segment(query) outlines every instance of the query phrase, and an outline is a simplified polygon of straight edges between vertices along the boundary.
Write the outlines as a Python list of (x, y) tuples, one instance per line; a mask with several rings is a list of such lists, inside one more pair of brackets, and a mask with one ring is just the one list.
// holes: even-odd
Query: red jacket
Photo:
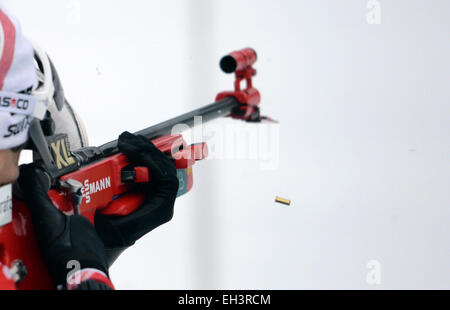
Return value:
[[(114, 287), (110, 279), (102, 272), (96, 269), (82, 269), (74, 274), (68, 281), (65, 289), (72, 290), (113, 290)], [(14, 276), (11, 271), (8, 267), (0, 263), (0, 290), (15, 290), (17, 289), (15, 281)]]

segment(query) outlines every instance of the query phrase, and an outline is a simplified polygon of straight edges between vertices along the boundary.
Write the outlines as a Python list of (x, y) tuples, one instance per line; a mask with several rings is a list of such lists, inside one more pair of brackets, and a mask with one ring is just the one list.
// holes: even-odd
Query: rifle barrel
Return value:
[[(171, 134), (172, 130), (175, 125), (183, 124), (191, 128), (194, 126), (194, 117), (198, 116), (202, 116), (202, 123), (208, 122), (212, 120), (230, 115), (233, 109), (241, 105), (234, 97), (228, 97), (222, 100), (205, 106), (155, 125), (134, 133), (137, 134), (142, 135), (149, 139), (154, 139), (166, 135)], [(103, 152), (104, 156), (109, 156), (119, 152), (117, 146), (118, 141), (115, 140), (98, 147)]]

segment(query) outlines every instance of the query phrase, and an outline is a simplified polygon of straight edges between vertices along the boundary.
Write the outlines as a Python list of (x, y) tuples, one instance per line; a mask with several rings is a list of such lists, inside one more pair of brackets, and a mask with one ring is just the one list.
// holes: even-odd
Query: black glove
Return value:
[(120, 217), (100, 214), (98, 212), (95, 217), (95, 227), (98, 233), (105, 245), (108, 256), (108, 261), (111, 265), (114, 261), (123, 250), (132, 245), (140, 238), (157, 227), (171, 220), (173, 216), (174, 203), (177, 195), (179, 185), (174, 160), (155, 147), (154, 144), (144, 137), (139, 135), (134, 135), (128, 132), (125, 132), (120, 135), (118, 142), (118, 148), (135, 165), (146, 167), (149, 169), (151, 181), (149, 183), (141, 184), (143, 190), (146, 194), (146, 198), (142, 205), (135, 211), (129, 215)]
[(67, 274), (74, 270), (68, 269), (68, 261), (75, 260), (79, 262), (81, 269), (86, 268), (94, 268), (108, 274), (108, 268), (104, 246), (91, 223), (85, 218), (79, 215), (67, 216), (55, 207), (48, 196), (46, 190), (42, 184), (42, 172), (36, 168), (33, 164), (20, 166), (20, 176), (18, 182), (29, 210), (39, 246), (41, 251), (41, 255), (49, 271), (55, 286), (61, 285), (65, 286), (67, 279)]

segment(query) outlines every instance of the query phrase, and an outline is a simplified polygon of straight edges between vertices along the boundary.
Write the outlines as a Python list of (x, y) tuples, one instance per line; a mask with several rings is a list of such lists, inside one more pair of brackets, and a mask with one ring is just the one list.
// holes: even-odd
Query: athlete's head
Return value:
[[(50, 135), (58, 133), (63, 133), (67, 135), (70, 143), (75, 148), (87, 146), (87, 136), (83, 124), (74, 110), (65, 100), (64, 92), (57, 73), (47, 54), (37, 46), (29, 41), (22, 35), (20, 26), (17, 20), (13, 17), (0, 5), (0, 185), (11, 183), (18, 177), (18, 160), (20, 151), (28, 141), (29, 129), (33, 133), (31, 141), (35, 136), (40, 142), (44, 139), (42, 130), (33, 131), (36, 126), (29, 126), (33, 122), (45, 119), (50, 120), (53, 125), (52, 134), (45, 130), (45, 135)], [(35, 152), (39, 156), (43, 146)]]
[(0, 7), (0, 185), (13, 182), (18, 176), (18, 160), (21, 146), (28, 140), (28, 126), (33, 116), (35, 106), (37, 99), (31, 96), (32, 92), (38, 87), (38, 81), (34, 58), (34, 51), (30, 42), (22, 35), (20, 26), (17, 20)]

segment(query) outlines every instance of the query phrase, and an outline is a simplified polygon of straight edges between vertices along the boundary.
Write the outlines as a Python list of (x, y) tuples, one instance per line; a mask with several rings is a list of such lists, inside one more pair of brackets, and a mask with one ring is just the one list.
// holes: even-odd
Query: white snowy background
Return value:
[[(233, 79), (219, 70), (218, 61), (226, 53), (247, 46), (255, 48), (259, 55), (255, 85), (261, 90), (263, 112), (280, 121), (278, 141), (262, 136), (258, 141), (270, 141), (270, 147), (279, 147), (279, 161), (276, 169), (265, 171), (257, 160), (211, 160), (198, 163), (194, 168), (195, 182), (193, 192), (177, 200), (174, 219), (146, 236), (121, 256), (110, 272), (116, 288), (124, 289), (450, 289), (450, 165), (450, 82), (450, 2), (446, 0), (381, 0), (381, 24), (369, 24), (366, 17), (371, 11), (366, 0), (327, 1), (323, 0), (133, 0), (127, 1), (1, 0), (21, 21), (25, 33), (48, 51), (58, 69), (68, 98), (85, 122), (92, 146), (115, 139), (124, 130), (135, 131), (211, 102), (219, 91), (231, 89)], [(379, 262), (380, 285), (367, 283), (368, 261)], [(293, 204), (289, 207), (273, 203), (276, 195), (291, 199)], [(227, 125), (232, 120), (221, 120), (216, 124)]]

